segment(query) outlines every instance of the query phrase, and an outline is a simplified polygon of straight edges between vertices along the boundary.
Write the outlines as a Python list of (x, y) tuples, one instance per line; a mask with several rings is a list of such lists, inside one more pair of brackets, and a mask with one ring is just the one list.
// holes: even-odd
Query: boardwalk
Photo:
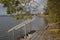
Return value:
[(45, 35), (47, 30), (49, 29), (50, 25), (54, 25), (55, 23), (51, 24), (49, 24), (46, 26), (45, 27), (43, 30), (39, 30), (35, 32), (35, 33), (30, 36), (31, 37), (26, 39), (28, 40), (43, 40), (44, 39), (44, 35)]

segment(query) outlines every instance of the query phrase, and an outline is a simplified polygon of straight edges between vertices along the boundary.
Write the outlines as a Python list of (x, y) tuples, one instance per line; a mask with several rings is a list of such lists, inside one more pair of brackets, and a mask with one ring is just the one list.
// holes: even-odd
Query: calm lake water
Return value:
[[(11, 39), (12, 37), (12, 32), (9, 33), (7, 32), (8, 30), (16, 25), (17, 25), (23, 21), (25, 20), (15, 20), (11, 17), (0, 17), (0, 40), (10, 40), (8, 39), (13, 40)], [(31, 30), (43, 30), (45, 28), (46, 24), (45, 19), (43, 18), (36, 18), (36, 20), (35, 20), (31, 23), (25, 26), (26, 28), (27, 26), (27, 32), (31, 31), (30, 30), (31, 27)], [(22, 27), (22, 28), (15, 31), (15, 36), (17, 37), (24, 34), (24, 27)]]

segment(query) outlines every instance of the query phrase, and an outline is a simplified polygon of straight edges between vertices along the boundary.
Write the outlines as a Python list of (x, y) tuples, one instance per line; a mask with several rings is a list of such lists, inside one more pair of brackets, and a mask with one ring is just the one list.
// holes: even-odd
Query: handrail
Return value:
[(8, 32), (10, 32), (14, 30), (16, 30), (30, 23), (36, 19), (34, 18), (31, 20), (26, 20), (20, 24), (16, 25), (16, 26), (11, 28), (11, 29), (8, 30)]

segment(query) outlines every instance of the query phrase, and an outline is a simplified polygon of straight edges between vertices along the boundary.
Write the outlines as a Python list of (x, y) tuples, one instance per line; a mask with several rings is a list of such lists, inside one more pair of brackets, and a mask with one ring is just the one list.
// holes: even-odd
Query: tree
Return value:
[[(30, 16), (31, 18), (30, 12), (31, 14), (31, 9), (30, 11), (31, 6), (30, 2), (33, 1), (34, 3), (34, 0), (0, 0), (0, 4), (1, 3), (5, 5), (3, 6), (7, 8), (7, 14), (11, 15), (13, 18), (20, 19), (24, 19), (24, 15), (22, 14), (30, 14), (26, 16)], [(37, 7), (33, 7), (34, 10), (37, 10), (35, 8)], [(37, 3), (37, 2), (36, 1), (36, 3)]]
[(60, 21), (60, 0), (48, 0), (47, 4), (47, 8), (46, 8), (48, 11), (48, 15), (49, 15), (51, 19), (49, 19), (53, 22), (55, 22)]

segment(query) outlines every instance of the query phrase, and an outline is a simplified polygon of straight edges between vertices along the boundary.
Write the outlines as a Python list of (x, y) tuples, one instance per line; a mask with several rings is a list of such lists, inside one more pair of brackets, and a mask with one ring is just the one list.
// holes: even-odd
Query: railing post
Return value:
[(15, 30), (12, 31), (13, 35), (13, 40), (15, 40)]
[(29, 24), (31, 24), (30, 29), (30, 33), (32, 28), (32, 23)]
[(27, 32), (27, 28), (25, 26), (25, 40), (27, 39), (27, 34), (26, 36)]

